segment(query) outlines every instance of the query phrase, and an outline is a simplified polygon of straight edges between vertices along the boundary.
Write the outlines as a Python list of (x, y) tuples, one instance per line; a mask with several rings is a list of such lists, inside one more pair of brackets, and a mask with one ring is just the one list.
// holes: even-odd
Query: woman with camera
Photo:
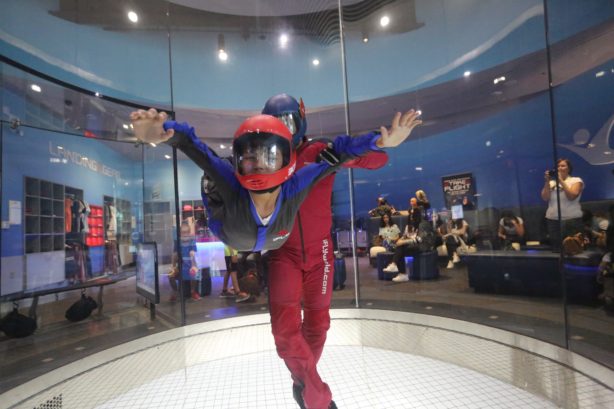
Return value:
[[(582, 212), (580, 204), (580, 198), (584, 187), (584, 183), (581, 178), (571, 176), (573, 169), (570, 160), (561, 158), (557, 162), (557, 170), (547, 170), (544, 175), (544, 185), (541, 192), (541, 196), (544, 201), (548, 202), (548, 207), (546, 213), (548, 231), (552, 247), (555, 252), (560, 250), (562, 238), (567, 237), (582, 231)], [(557, 203), (557, 189), (560, 203), (560, 214), (561, 220), (559, 225), (559, 209)]]

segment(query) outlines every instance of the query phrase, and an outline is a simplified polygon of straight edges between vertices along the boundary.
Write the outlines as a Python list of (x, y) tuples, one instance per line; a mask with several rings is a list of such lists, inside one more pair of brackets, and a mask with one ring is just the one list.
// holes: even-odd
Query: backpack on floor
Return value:
[(78, 322), (88, 318), (91, 314), (98, 306), (96, 302), (93, 298), (82, 293), (81, 298), (70, 306), (67, 310), (65, 314), (66, 319), (72, 322)]
[(17, 308), (15, 307), (10, 313), (0, 320), (0, 329), (10, 338), (21, 338), (29, 336), (36, 330), (37, 326), (36, 320), (32, 318), (19, 313)]

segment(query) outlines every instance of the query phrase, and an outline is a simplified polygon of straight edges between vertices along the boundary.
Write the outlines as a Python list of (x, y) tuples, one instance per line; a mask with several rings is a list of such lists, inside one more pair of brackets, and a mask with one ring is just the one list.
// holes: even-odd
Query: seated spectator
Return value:
[[(222, 290), (220, 294), (220, 298), (235, 298), (235, 302), (240, 303), (246, 301), (250, 298), (250, 294), (244, 291), (241, 291), (237, 275), (238, 267), (238, 252), (234, 249), (226, 245), (225, 246), (224, 250), (225, 252), (225, 257), (226, 269), (223, 280)], [(232, 288), (228, 290), (229, 278), (232, 282)]]
[(515, 216), (513, 212), (509, 211), (503, 211), (501, 215), (502, 216), (499, 222), (498, 231), (498, 236), (501, 240), (502, 244), (501, 248), (504, 250), (509, 250), (513, 249), (518, 250), (520, 249), (520, 244), (524, 243), (525, 230), (522, 218)]
[(381, 218), (379, 233), (380, 238), (381, 237), (383, 245), (387, 250), (392, 251), (400, 235), (400, 230), (398, 226), (391, 221), (391, 216), (384, 214)]
[(417, 231), (421, 221), (423, 220), (423, 208), (419, 207), (417, 198), (413, 197), (410, 200), (410, 206), (408, 210), (408, 223), (412, 226), (415, 231)]
[(603, 284), (603, 292), (598, 297), (604, 304), (605, 309), (610, 312), (614, 312), (614, 226), (608, 226), (606, 233), (606, 237), (605, 241), (607, 253), (603, 257), (600, 264), (599, 271), (597, 279), (598, 283)]
[(582, 212), (582, 220), (584, 228), (583, 233), (588, 240), (590, 246), (595, 246), (605, 250), (606, 244), (606, 232), (610, 224), (606, 213), (598, 212), (594, 214), (589, 210), (583, 209)]
[(452, 220), (449, 224), (447, 229), (448, 233), (443, 236), (444, 244), (445, 244), (448, 256), (448, 263), (446, 268), (450, 269), (454, 268), (454, 264), (459, 263), (460, 259), (458, 252), (458, 247), (465, 247), (468, 240), (468, 231), (469, 225), (464, 219), (460, 218), (461, 219)]
[(421, 252), (432, 251), (435, 247), (435, 233), (430, 222), (424, 221), (420, 223), (418, 230), (414, 228), (409, 222), (405, 228), (403, 236), (397, 241), (395, 251), (392, 262), (382, 271), (394, 273), (399, 272), (393, 279), (394, 282), (405, 282), (410, 279), (406, 271), (405, 257), (417, 254)]
[(190, 226), (186, 223), (182, 223), (180, 229), (180, 234), (181, 240), (180, 244), (181, 254), (181, 272), (179, 269), (179, 256), (175, 251), (172, 258), (172, 265), (171, 270), (168, 275), (168, 278), (172, 291), (169, 301), (176, 302), (179, 289), (178, 281), (183, 279), (185, 285), (190, 285), (191, 298), (196, 301), (201, 299), (197, 290), (200, 277), (200, 272), (197, 266), (195, 258), (196, 252), (196, 243), (194, 237), (191, 233)]
[(415, 194), (415, 196), (417, 200), (418, 208), (419, 206), (422, 210), (422, 218), (425, 220), (431, 220), (430, 216), (429, 218), (430, 213), (429, 211), (431, 206), (426, 194), (423, 190), (417, 190)]
[(397, 212), (395, 208), (392, 205), (388, 204), (387, 200), (382, 197), (377, 198), (378, 206), (375, 208), (369, 211), (369, 215), (373, 217), (381, 217), (385, 214), (391, 216)]

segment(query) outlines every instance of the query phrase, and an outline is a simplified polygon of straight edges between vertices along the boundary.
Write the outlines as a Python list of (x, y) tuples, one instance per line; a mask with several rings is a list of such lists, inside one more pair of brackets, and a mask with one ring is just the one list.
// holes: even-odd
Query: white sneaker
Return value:
[(397, 266), (396, 263), (393, 262), (383, 269), (384, 272), (395, 273), (396, 273), (399, 271)]
[(401, 274), (397, 274), (392, 280), (394, 282), (405, 282), (409, 281), (409, 278), (407, 274), (399, 273)]
[(454, 264), (452, 260), (451, 259), (448, 263), (446, 268), (448, 269), (452, 269), (454, 268)]
[(458, 255), (459, 254), (454, 253), (453, 256), (453, 263), (459, 263), (461, 260)]

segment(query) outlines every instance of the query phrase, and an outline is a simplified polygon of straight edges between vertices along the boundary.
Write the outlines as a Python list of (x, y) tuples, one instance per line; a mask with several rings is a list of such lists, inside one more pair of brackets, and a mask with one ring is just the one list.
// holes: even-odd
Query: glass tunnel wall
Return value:
[[(19, 339), (0, 338), (4, 364), (2, 390), (85, 355), (174, 326), (267, 311), (266, 265), (251, 261), (260, 278), (259, 294), (240, 304), (235, 297), (219, 298), (222, 289), (234, 287), (232, 276), (225, 285), (226, 266), (223, 247), (207, 229), (201, 195), (202, 169), (169, 146), (137, 145), (128, 119), (131, 111), (152, 106), (173, 113), (178, 121), (186, 121), (220, 157), (232, 157), (231, 142), (236, 128), (248, 116), (259, 113), (268, 97), (284, 92), (304, 100), (309, 139), (362, 134), (390, 125), (394, 112), (419, 108), (423, 122), (401, 146), (387, 150), (388, 162), (377, 169), (342, 169), (336, 173), (331, 202), (333, 214), (332, 236), (338, 269), (345, 263), (346, 278), (334, 283), (332, 308), (362, 307), (406, 311), (461, 319), (512, 331), (565, 347), (612, 367), (611, 277), (599, 271), (613, 196), (611, 147), (613, 60), (612, 43), (614, 8), (609, 0), (505, 1), (406, 0), (371, 2), (286, 2), (282, 9), (272, 9), (266, 0), (241, 6), (209, 4), (198, 9), (167, 1), (106, 2), (5, 1), (0, 19), (2, 128), (2, 315), (9, 313), (15, 300), (24, 315), (35, 310), (38, 327), (26, 349)], [(380, 238), (380, 218), (370, 215), (380, 196), (396, 207), (391, 219), (403, 233), (409, 221), (410, 199), (423, 190), (431, 205), (421, 218), (434, 228), (430, 236), (418, 228), (422, 243), (389, 244)], [(573, 166), (572, 176), (582, 178), (580, 204), (583, 215), (556, 212), (556, 196), (566, 195), (545, 172), (556, 167), (555, 158), (567, 158)], [(156, 242), (159, 279), (155, 321), (150, 321), (149, 301), (136, 291), (138, 277), (137, 254), (146, 254), (150, 242)], [(79, 323), (67, 322), (64, 311), (79, 298), (82, 289), (105, 307)], [(92, 220), (90, 232), (74, 231), (67, 199), (87, 202)], [(557, 228), (567, 233), (584, 232), (591, 244), (553, 253), (565, 237), (556, 235)], [(78, 353), (24, 370), (65, 348), (80, 348)], [(386, 270), (398, 246), (397, 269), (405, 269), (408, 281)], [(541, 195), (546, 184), (550, 193), (551, 221), (545, 219), (548, 204)], [(195, 251), (183, 258), (182, 244), (193, 243)], [(129, 9), (139, 14), (137, 23), (126, 18)], [(184, 263), (198, 267), (183, 275)], [(30, 308), (37, 293), (38, 308)]]

